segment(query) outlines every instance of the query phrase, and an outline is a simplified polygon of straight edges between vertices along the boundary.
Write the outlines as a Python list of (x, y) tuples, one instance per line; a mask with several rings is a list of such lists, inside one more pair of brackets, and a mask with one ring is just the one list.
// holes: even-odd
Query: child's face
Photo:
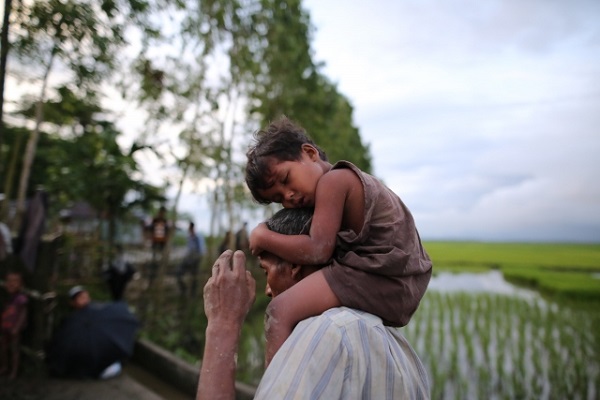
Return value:
[(22, 286), (22, 280), (20, 275), (11, 273), (6, 276), (6, 289), (9, 294), (13, 294), (16, 293), (21, 290)]
[(318, 152), (311, 145), (303, 149), (300, 160), (296, 161), (283, 161), (273, 160), (270, 169), (270, 173), (274, 183), (270, 188), (257, 191), (264, 198), (276, 203), (280, 203), (286, 208), (294, 208), (313, 207), (315, 203), (315, 194), (318, 181), (324, 173), (323, 167), (319, 161)]

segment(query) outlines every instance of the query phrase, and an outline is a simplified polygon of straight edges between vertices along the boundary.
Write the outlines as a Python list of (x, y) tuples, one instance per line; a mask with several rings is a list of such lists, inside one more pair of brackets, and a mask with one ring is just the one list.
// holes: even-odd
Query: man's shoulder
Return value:
[[(300, 375), (312, 382), (318, 382), (323, 375), (323, 368), (329, 364), (329, 360), (337, 360), (338, 365), (335, 369), (343, 374), (345, 360), (348, 360), (348, 353), (360, 343), (356, 339), (361, 335), (360, 322), (365, 320), (361, 312), (345, 307), (339, 307), (328, 310), (322, 314), (308, 318), (298, 323), (286, 341), (276, 354), (261, 381), (261, 387), (268, 381), (267, 387), (273, 385), (278, 388), (283, 382), (294, 375), (285, 373), (282, 376), (282, 371), (301, 371)], [(334, 371), (328, 371), (329, 375)]]

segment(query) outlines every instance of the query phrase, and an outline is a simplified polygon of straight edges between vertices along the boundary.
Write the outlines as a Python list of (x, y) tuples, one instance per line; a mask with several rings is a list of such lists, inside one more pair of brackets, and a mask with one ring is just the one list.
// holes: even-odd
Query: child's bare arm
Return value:
[(263, 244), (265, 240), (266, 231), (271, 231), (264, 222), (259, 224), (250, 232), (249, 239), (249, 248), (252, 254), (257, 256), (264, 251)]
[(261, 250), (267, 251), (295, 264), (310, 265), (316, 265), (325, 263), (332, 257), (335, 246), (337, 233), (347, 225), (345, 215), (350, 213), (357, 214), (355, 210), (360, 209), (357, 215), (362, 215), (363, 200), (364, 196), (362, 185), (359, 179), (352, 171), (342, 169), (328, 172), (320, 179), (315, 196), (315, 208), (310, 231), (308, 235), (284, 235), (258, 227), (251, 235), (251, 242), (254, 247)]
[(267, 309), (265, 332), (267, 342), (265, 358), (267, 366), (277, 351), (289, 336), (297, 323), (309, 317), (318, 315), (331, 308), (341, 306), (340, 302), (331, 289), (324, 276), (323, 272), (319, 270), (303, 279), (299, 282), (273, 299)]

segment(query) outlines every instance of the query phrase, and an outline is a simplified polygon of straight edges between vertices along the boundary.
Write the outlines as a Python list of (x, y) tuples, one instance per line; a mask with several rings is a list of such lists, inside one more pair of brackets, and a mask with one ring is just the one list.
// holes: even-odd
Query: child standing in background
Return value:
[(0, 347), (0, 374), (10, 373), (9, 379), (14, 380), (18, 373), (20, 357), (20, 339), (21, 333), (25, 327), (27, 316), (27, 307), (28, 299), (22, 290), (23, 286), (22, 275), (16, 272), (7, 272), (5, 286), (9, 297), (2, 311)]
[[(315, 207), (309, 235), (284, 235), (275, 233), (261, 223), (250, 235), (250, 248), (256, 256), (265, 250), (293, 264), (326, 266), (272, 300), (267, 310), (266, 336), (267, 340), (266, 358), (268, 363), (299, 321), (341, 305), (362, 310), (380, 317), (387, 326), (403, 326), (407, 324), (425, 292), (431, 276), (432, 264), (423, 247), (411, 213), (397, 195), (375, 178), (345, 160), (332, 165), (328, 162), (324, 152), (300, 128), (284, 117), (270, 125), (267, 130), (256, 133), (256, 141), (247, 154), (246, 182), (254, 198), (260, 203), (280, 203), (286, 208)], [(277, 320), (278, 324), (269, 324), (269, 320)]]

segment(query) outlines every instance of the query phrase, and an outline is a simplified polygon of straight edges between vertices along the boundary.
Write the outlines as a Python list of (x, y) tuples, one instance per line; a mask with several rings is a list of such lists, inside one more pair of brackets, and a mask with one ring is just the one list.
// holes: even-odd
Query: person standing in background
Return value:
[(190, 296), (195, 296), (196, 291), (198, 270), (203, 257), (206, 253), (206, 246), (204, 238), (201, 233), (196, 233), (194, 222), (189, 222), (188, 235), (186, 253), (182, 262), (179, 266), (177, 272), (177, 281), (181, 295), (185, 295), (187, 292), (187, 288), (184, 281), (184, 277), (188, 272), (191, 276), (191, 289)]
[(159, 264), (162, 260), (165, 246), (169, 238), (170, 232), (170, 227), (166, 215), (166, 208), (162, 205), (159, 209), (158, 214), (153, 219), (148, 228), (151, 235), (152, 259), (148, 276), (149, 282), (152, 283), (156, 276)]
[(166, 209), (163, 205), (159, 209), (158, 213), (153, 219), (150, 225), (151, 236), (152, 242), (152, 248), (157, 250), (162, 251), (168, 239), (170, 231), (168, 222), (166, 218)]
[(236, 238), (236, 250), (241, 250), (248, 255), (249, 245), (249, 237), (247, 229), (247, 222), (244, 221), (242, 226), (236, 233), (235, 240)]
[(228, 230), (229, 231), (226, 231), (223, 239), (218, 248), (219, 253), (221, 253), (228, 249), (232, 249), (232, 244), (233, 246), (232, 239), (232, 232)]

